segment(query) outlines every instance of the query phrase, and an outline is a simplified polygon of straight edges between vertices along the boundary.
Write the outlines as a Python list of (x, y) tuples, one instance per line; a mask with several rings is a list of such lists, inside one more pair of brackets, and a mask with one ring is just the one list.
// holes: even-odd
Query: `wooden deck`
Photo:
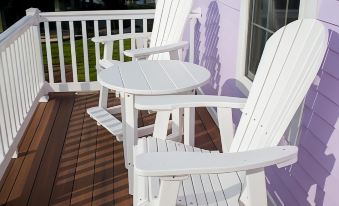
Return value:
[[(132, 205), (132, 197), (128, 195), (128, 187), (127, 172), (124, 165), (122, 144), (118, 142), (103, 128), (97, 125), (86, 113), (86, 109), (98, 104), (98, 94), (52, 93), (48, 103), (40, 103), (29, 125), (18, 149), (18, 158), (12, 160), (0, 184), (0, 205), (13, 205), (17, 206), (24, 205), (117, 205)], [(219, 131), (209, 115), (206, 109), (197, 109), (196, 120), (196, 145), (202, 148), (215, 150), (220, 147)], [(147, 112), (139, 112), (139, 125), (147, 125), (154, 122), (154, 115)], [(110, 106), (119, 104), (119, 100), (110, 95)]]

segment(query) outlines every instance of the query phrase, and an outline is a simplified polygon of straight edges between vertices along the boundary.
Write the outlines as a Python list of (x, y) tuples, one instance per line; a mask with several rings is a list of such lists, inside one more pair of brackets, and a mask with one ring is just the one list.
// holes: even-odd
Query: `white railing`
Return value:
[(35, 109), (45, 81), (44, 78), (39, 26), (39, 17), (35, 10), (27, 10), (27, 15), (0, 35), (0, 124), (0, 161), (1, 163), (0, 176), (4, 173), (4, 168), (8, 163), (10, 159), (15, 152), (19, 141)]
[[(44, 30), (45, 41), (46, 59), (48, 67), (48, 76), (49, 82), (55, 91), (68, 91), (91, 90), (98, 90), (99, 86), (96, 80), (96, 66), (100, 58), (102, 58), (102, 49), (100, 43), (91, 43), (90, 38), (103, 35), (144, 32), (148, 32), (150, 23), (153, 19), (155, 10), (127, 10), (105, 11), (85, 11), (63, 12), (54, 12), (40, 13), (40, 20), (43, 24)], [(196, 19), (201, 17), (200, 11), (190, 14), (190, 43), (190, 55), (193, 60), (194, 30), (193, 32)], [(119, 61), (125, 61), (123, 53), (126, 41), (120, 40), (115, 45), (117, 49), (115, 50)], [(55, 27), (56, 31), (54, 36), (56, 41), (53, 47), (51, 41), (51, 24)], [(78, 36), (83, 40), (76, 40), (75, 24), (77, 23), (80, 31)], [(131, 49), (135, 49), (136, 45), (135, 39), (131, 40), (127, 40)], [(65, 50), (66, 48), (70, 58), (66, 65), (65, 58)], [(67, 41), (70, 46), (65, 48), (64, 38), (67, 37)], [(130, 26), (124, 28), (124, 24), (129, 24)], [(112, 29), (112, 24), (117, 26)], [(57, 53), (57, 57), (52, 55)], [(55, 77), (58, 78), (57, 82)]]
[[(148, 32), (148, 21), (154, 19), (154, 10), (99, 11), (86, 11), (42, 13), (37, 9), (27, 9), (28, 14), (0, 35), (0, 179), (4, 173), (11, 159), (16, 153), (17, 147), (39, 102), (48, 98), (41, 98), (50, 92), (99, 90), (99, 86), (96, 80), (96, 66), (102, 54), (100, 44), (94, 44), (89, 40), (91, 36), (96, 36), (117, 33), (125, 33)], [(194, 28), (195, 21), (202, 15), (198, 12), (190, 15), (190, 59), (193, 60)], [(116, 51), (119, 55), (119, 60), (124, 61), (124, 42), (120, 40)], [(135, 49), (135, 42), (130, 40), (130, 47)], [(130, 23), (129, 29), (124, 29), (124, 23)], [(117, 28), (112, 28), (112, 22), (116, 22)], [(76, 34), (77, 30), (76, 24), (79, 24), (79, 35)]]

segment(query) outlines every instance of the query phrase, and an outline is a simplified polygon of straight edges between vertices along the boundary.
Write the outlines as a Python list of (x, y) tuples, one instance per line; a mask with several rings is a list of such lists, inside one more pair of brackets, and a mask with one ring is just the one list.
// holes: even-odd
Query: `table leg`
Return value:
[(133, 194), (133, 187), (134, 171), (133, 148), (135, 144), (136, 146), (138, 136), (138, 132), (137, 131), (138, 127), (137, 122), (138, 114), (136, 109), (135, 108), (135, 99), (134, 95), (125, 93), (124, 104), (125, 105), (124, 112), (125, 114), (123, 122), (124, 122), (123, 128), (124, 144), (125, 144), (124, 149), (126, 150), (125, 163), (127, 159), (128, 169), (129, 194)]

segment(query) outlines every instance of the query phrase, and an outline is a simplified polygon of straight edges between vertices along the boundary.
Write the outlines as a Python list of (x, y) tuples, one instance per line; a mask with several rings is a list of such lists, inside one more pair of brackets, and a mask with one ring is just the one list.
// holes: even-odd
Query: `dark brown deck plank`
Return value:
[(86, 110), (85, 110), (87, 95), (76, 95), (75, 101), (73, 109), (72, 114), (67, 132), (65, 141), (57, 172), (55, 181), (54, 182), (52, 194), (50, 200), (50, 205), (58, 206), (65, 205), (65, 206), (70, 204), (77, 162), (79, 150), (81, 135), (83, 127), (84, 119)]
[(6, 173), (2, 178), (2, 182), (0, 194), (0, 205), (1, 205), (5, 204), (9, 196), (18, 175), (24, 159), (30, 145), (39, 125), (41, 119), (43, 115), (46, 105), (46, 103), (40, 103), (37, 107), (37, 108), (25, 132), (21, 142), (19, 145), (18, 152), (18, 156), (16, 159), (12, 159), (11, 162), (11, 166), (7, 168)]
[(114, 140), (114, 205), (117, 206), (127, 206), (132, 205), (132, 196), (129, 195), (128, 178), (128, 173), (126, 168), (125, 167), (123, 152), (123, 147), (122, 143), (118, 142), (119, 141)]
[(114, 188), (113, 183), (114, 185), (113, 174), (114, 156), (113, 147), (115, 137), (102, 127), (99, 127), (97, 137), (97, 147), (95, 153), (95, 164), (94, 183), (93, 194), (92, 205), (98, 205), (102, 206), (107, 205), (113, 205), (114, 201)]
[[(71, 205), (91, 205), (93, 189), (93, 184), (95, 168), (95, 156), (97, 136), (97, 130), (98, 130), (96, 122), (91, 119), (89, 115), (85, 114), (83, 130), (82, 131), (81, 139), (78, 158), (72, 195), (71, 201)], [(86, 109), (98, 105), (98, 100), (94, 95), (90, 95), (86, 102)]]
[(221, 142), (220, 132), (217, 126), (209, 113), (206, 108), (197, 108), (197, 114), (200, 118), (201, 119), (205, 129), (209, 135), (211, 141), (220, 152), (222, 151)]
[(38, 128), (27, 153), (25, 157), (19, 173), (17, 177), (8, 200), (7, 205), (26, 205), (28, 201), (35, 179), (46, 145), (48, 141), (49, 135), (53, 126), (57, 113), (60, 103), (60, 99), (51, 99), (47, 104), (42, 118)]
[(58, 113), (47, 143), (43, 157), (41, 161), (40, 165), (35, 181), (29, 200), (28, 205), (36, 206), (40, 206), (48, 205), (50, 198), (53, 186), (54, 180), (55, 179), (59, 161), (64, 143), (68, 127), (71, 116), (74, 103), (74, 95), (70, 95), (61, 99), (61, 102)]

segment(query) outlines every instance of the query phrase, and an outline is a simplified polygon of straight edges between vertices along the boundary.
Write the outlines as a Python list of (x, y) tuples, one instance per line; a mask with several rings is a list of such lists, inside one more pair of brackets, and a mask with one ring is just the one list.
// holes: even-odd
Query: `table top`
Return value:
[(163, 60), (161, 61), (136, 61), (121, 63), (105, 70), (101, 71), (98, 76), (98, 80), (101, 85), (105, 87), (116, 91), (140, 95), (155, 95), (172, 94), (192, 90), (206, 83), (210, 77), (210, 73), (208, 70), (201, 66), (190, 63), (173, 60)]

